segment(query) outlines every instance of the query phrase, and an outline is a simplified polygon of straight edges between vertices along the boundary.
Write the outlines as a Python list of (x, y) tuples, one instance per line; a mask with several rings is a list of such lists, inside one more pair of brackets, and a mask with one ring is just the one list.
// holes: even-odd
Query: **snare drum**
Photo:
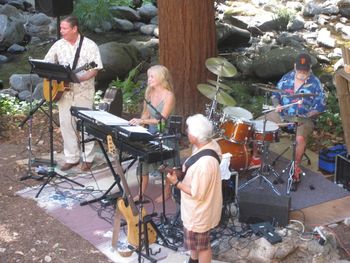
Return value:
[(279, 126), (274, 122), (270, 121), (266, 121), (265, 130), (265, 138), (264, 135), (263, 130), (264, 120), (256, 120), (254, 121), (253, 122), (253, 140), (260, 142), (266, 141), (269, 142), (278, 142), (279, 140)]
[(240, 144), (246, 144), (247, 142), (250, 138), (252, 134), (252, 128), (253, 124), (249, 120), (237, 119), (235, 120), (228, 120), (223, 123), (220, 127), (221, 135), (224, 139), (229, 141), (232, 142)]

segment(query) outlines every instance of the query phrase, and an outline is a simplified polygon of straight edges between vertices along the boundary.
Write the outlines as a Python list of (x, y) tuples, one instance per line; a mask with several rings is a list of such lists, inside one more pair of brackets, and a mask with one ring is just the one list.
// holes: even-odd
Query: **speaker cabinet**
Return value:
[(350, 160), (347, 158), (341, 155), (337, 155), (336, 157), (335, 172), (335, 182), (338, 184), (342, 184), (344, 189), (350, 190)]
[(71, 14), (73, 11), (73, 0), (35, 0), (35, 7), (37, 11), (44, 13), (49, 16), (54, 17), (62, 16)]
[(269, 193), (261, 192), (239, 191), (238, 194), (239, 216), (239, 221), (244, 222), (249, 224), (253, 224), (267, 221), (276, 226), (286, 226), (289, 221), (289, 212), (290, 208), (291, 200), (290, 196), (281, 196), (273, 195)]

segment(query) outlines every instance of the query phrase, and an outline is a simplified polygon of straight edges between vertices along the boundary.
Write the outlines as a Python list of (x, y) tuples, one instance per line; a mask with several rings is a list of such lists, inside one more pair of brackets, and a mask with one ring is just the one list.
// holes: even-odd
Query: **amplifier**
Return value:
[(281, 227), (286, 226), (289, 222), (289, 213), (291, 201), (291, 196), (285, 196), (271, 195), (271, 193), (262, 192), (240, 191), (238, 193), (239, 215), (239, 221), (244, 222), (249, 224), (253, 224), (262, 222), (267, 221), (271, 223), (272, 225)]
[(337, 155), (336, 157), (335, 178), (335, 183), (340, 184), (342, 184), (345, 189), (350, 190), (350, 160), (347, 158), (341, 155)]

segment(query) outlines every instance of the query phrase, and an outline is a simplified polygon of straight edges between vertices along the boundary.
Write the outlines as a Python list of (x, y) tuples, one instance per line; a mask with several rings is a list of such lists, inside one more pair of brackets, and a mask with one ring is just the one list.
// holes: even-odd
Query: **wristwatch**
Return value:
[(177, 181), (174, 185), (176, 188), (177, 186), (177, 185), (182, 181), (178, 180)]

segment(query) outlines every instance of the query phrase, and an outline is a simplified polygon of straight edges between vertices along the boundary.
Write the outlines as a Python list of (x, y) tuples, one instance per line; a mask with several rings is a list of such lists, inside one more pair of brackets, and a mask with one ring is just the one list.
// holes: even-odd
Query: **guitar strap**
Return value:
[(184, 174), (186, 175), (187, 171), (190, 167), (191, 166), (202, 157), (205, 156), (211, 156), (215, 158), (218, 161), (219, 165), (221, 161), (219, 156), (216, 151), (215, 151), (211, 149), (205, 149), (201, 151), (200, 151), (192, 156), (188, 159), (187, 160), (184, 164), (185, 168)]
[(80, 56), (80, 52), (82, 45), (84, 37), (83, 35), (80, 35), (80, 38), (79, 45), (76, 51), (73, 63), (72, 70), (75, 70)]

